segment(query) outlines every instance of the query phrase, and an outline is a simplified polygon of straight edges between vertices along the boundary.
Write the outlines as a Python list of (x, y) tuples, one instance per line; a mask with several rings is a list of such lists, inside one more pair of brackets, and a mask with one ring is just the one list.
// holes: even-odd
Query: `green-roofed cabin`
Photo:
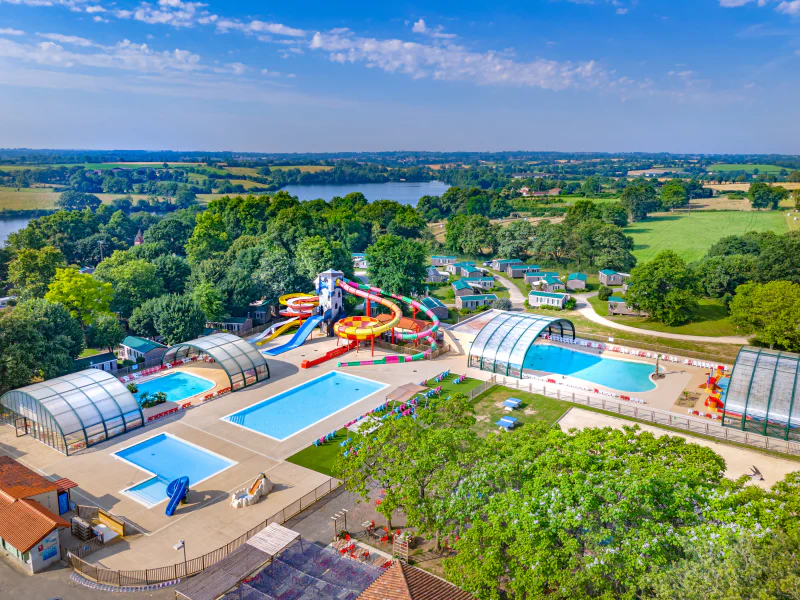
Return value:
[(422, 299), (421, 302), (424, 306), (439, 318), (444, 319), (449, 316), (449, 311), (446, 305), (437, 298), (429, 296)]
[(528, 302), (530, 307), (535, 308), (543, 305), (562, 309), (570, 297), (568, 294), (560, 293), (553, 293), (544, 291), (532, 290), (528, 296)]
[(154, 361), (160, 359), (167, 348), (166, 346), (155, 341), (149, 339), (136, 336), (127, 336), (121, 343), (119, 349), (119, 355), (121, 359), (126, 359), (136, 362), (139, 358), (143, 358), (145, 362)]
[(75, 359), (73, 362), (73, 367), (74, 371), (79, 371), (91, 368), (98, 369), (104, 371), (113, 371), (117, 369), (117, 356), (111, 352), (106, 352), (82, 358)]
[(457, 310), (458, 309), (464, 308), (473, 309), (483, 306), (490, 306), (498, 297), (494, 294), (478, 294), (480, 295), (457, 296), (455, 300)]
[(587, 283), (587, 275), (582, 273), (570, 273), (567, 279), (566, 288), (570, 290), (585, 290)]

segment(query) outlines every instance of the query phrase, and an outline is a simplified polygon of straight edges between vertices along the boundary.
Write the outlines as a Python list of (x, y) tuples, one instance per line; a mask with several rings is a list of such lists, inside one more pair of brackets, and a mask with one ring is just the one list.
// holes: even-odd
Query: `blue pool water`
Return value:
[(387, 385), (367, 379), (334, 371), (223, 418), (224, 420), (278, 440), (284, 440), (319, 421), (387, 387)]
[(114, 455), (129, 462), (153, 475), (153, 477), (124, 491), (129, 495), (146, 505), (151, 507), (167, 499), (166, 488), (171, 481), (182, 476), (188, 476), (191, 487), (237, 463), (167, 434), (161, 434), (133, 446), (118, 451)]
[(533, 344), (524, 358), (523, 368), (570, 376), (620, 391), (633, 392), (644, 392), (656, 389), (649, 377), (654, 371), (654, 366), (643, 363), (603, 358), (598, 356), (554, 346)]
[(134, 395), (138, 398), (144, 393), (153, 394), (160, 391), (166, 393), (168, 401), (178, 402), (182, 400), (204, 392), (210, 389), (215, 385), (212, 381), (184, 372), (175, 372), (152, 380), (136, 384), (139, 391)]

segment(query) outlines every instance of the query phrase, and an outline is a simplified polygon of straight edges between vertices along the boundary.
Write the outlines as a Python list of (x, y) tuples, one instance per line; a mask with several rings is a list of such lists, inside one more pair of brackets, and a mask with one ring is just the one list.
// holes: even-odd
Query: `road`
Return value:
[(508, 289), (513, 309), (519, 311), (524, 310), (525, 297), (514, 283), (499, 275), (495, 273), (492, 273), (498, 282)]
[(664, 338), (687, 341), (716, 343), (736, 345), (748, 345), (748, 338), (733, 336), (723, 336), (719, 337), (709, 336), (697, 336), (656, 331), (637, 328), (621, 324), (598, 315), (587, 299), (598, 294), (589, 292), (589, 294), (577, 295), (572, 296), (577, 300), (576, 309), (581, 315), (594, 322), (617, 330), (646, 335), (659, 338)]

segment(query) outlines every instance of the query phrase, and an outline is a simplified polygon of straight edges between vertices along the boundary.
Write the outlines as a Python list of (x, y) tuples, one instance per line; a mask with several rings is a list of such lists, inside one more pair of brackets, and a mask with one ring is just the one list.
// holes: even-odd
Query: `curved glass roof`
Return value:
[(216, 333), (211, 335), (175, 345), (169, 348), (165, 353), (162, 360), (164, 364), (173, 362), (202, 352), (214, 359), (228, 374), (232, 386), (236, 389), (257, 381), (269, 378), (269, 370), (265, 359), (253, 346), (241, 338), (229, 333)]
[(561, 318), (525, 313), (503, 312), (487, 323), (479, 333), (470, 348), (468, 365), (489, 371), (521, 377), (522, 366), (528, 349), (545, 330), (551, 334), (575, 337), (574, 327), (571, 321)]
[[(84, 447), (142, 425), (143, 417), (139, 404), (127, 388), (114, 376), (104, 371), (92, 368), (7, 392), (0, 399), (0, 404), (5, 408), (37, 425), (42, 429), (62, 437), (66, 448)], [(62, 449), (61, 443), (47, 440), (50, 445)]]
[(724, 398), (723, 424), (784, 439), (800, 439), (800, 400), (796, 399), (800, 391), (800, 355), (788, 352), (751, 347), (743, 347), (738, 354)]

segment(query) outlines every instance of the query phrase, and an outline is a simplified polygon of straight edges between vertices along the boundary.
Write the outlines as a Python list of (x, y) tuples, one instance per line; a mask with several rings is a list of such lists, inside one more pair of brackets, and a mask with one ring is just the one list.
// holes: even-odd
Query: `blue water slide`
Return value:
[(262, 354), (270, 356), (276, 356), (298, 347), (304, 343), (314, 329), (324, 320), (324, 316), (312, 316), (306, 320), (303, 324), (293, 336), (289, 342), (280, 346), (262, 351)]
[(167, 494), (170, 498), (166, 508), (166, 516), (172, 516), (180, 502), (185, 498), (189, 490), (189, 477), (184, 476), (174, 480), (167, 485)]

